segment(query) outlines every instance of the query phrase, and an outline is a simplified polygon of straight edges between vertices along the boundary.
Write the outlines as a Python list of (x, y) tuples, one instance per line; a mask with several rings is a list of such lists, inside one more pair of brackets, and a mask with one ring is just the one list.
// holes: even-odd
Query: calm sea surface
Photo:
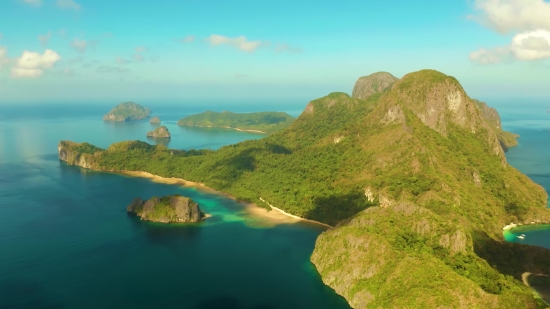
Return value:
[[(0, 308), (155, 308), (159, 307), (208, 309), (329, 308), (349, 308), (345, 300), (326, 287), (309, 261), (317, 235), (322, 232), (322, 228), (305, 224), (279, 224), (249, 215), (243, 205), (224, 197), (195, 189), (156, 183), (143, 179), (89, 171), (59, 163), (57, 156), (57, 143), (62, 139), (90, 143), (103, 147), (122, 140), (147, 140), (144, 135), (154, 127), (146, 121), (112, 124), (102, 122), (101, 117), (111, 106), (75, 105), (0, 106)], [(550, 116), (541, 109), (499, 108), (504, 128), (522, 135), (519, 147), (511, 149), (507, 154), (509, 162), (550, 191)], [(168, 147), (177, 149), (206, 148), (214, 149), (244, 140), (260, 138), (264, 135), (217, 129), (181, 128), (175, 122), (183, 116), (208, 109), (240, 111), (283, 110), (296, 117), (306, 105), (293, 107), (263, 106), (257, 107), (151, 106), (173, 135)], [(127, 215), (125, 208), (135, 196), (145, 198), (175, 193), (189, 196), (200, 203), (203, 209), (214, 216), (203, 223), (181, 226), (148, 223)], [(510, 239), (550, 248), (550, 231), (528, 232), (524, 240)]]

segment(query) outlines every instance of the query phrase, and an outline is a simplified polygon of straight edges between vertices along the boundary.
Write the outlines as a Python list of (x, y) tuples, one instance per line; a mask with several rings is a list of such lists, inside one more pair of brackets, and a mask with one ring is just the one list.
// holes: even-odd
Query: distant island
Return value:
[(103, 116), (103, 121), (111, 121), (122, 122), (127, 121), (140, 120), (148, 117), (151, 113), (150, 109), (142, 106), (133, 102), (125, 102), (119, 104), (113, 108), (110, 112)]
[(136, 214), (144, 220), (156, 222), (167, 223), (197, 222), (204, 218), (205, 214), (201, 210), (198, 204), (191, 199), (180, 195), (170, 195), (172, 196), (154, 197), (146, 201), (140, 198), (135, 198), (127, 208), (127, 212)]
[(161, 122), (160, 118), (157, 116), (155, 116), (151, 118), (150, 121), (151, 124), (160, 124)]
[(186, 126), (209, 127), (235, 129), (235, 130), (252, 132), (265, 133), (269, 134), (289, 127), (294, 122), (295, 118), (283, 112), (266, 112), (244, 113), (236, 113), (228, 111), (221, 112), (207, 111), (202, 113), (185, 117), (179, 120), (177, 124), (180, 126)]
[(521, 280), (524, 273), (549, 275), (550, 250), (541, 247), (505, 242), (502, 228), (513, 223), (519, 225), (550, 224), (550, 211), (547, 207), (548, 192), (508, 163), (495, 124), (496, 114), (485, 113), (455, 78), (433, 70), (423, 70), (407, 74), (398, 80), (384, 73), (362, 79), (353, 96), (338, 91), (309, 102), (300, 116), (287, 128), (258, 140), (249, 140), (215, 150), (174, 150), (137, 141), (118, 142), (103, 150), (90, 144), (61, 141), (58, 146), (59, 158), (67, 163), (101, 171), (141, 171), (164, 177), (172, 177), (200, 183), (262, 207), (274, 206), (293, 215), (333, 225), (318, 237), (311, 258), (323, 281), (346, 299), (352, 308), (481, 308), (494, 309), (545, 308), (543, 300)]
[(151, 131), (149, 131), (146, 136), (148, 137), (159, 138), (164, 138), (169, 139), (171, 136), (166, 126), (161, 126)]

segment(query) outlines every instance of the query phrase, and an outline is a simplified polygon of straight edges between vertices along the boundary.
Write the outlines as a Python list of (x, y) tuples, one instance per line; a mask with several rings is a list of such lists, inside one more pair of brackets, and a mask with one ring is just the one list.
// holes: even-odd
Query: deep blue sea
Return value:
[[(0, 105), (0, 308), (153, 308), (238, 309), (349, 308), (344, 299), (325, 286), (309, 260), (317, 236), (323, 231), (322, 227), (304, 223), (282, 224), (248, 213), (245, 206), (223, 196), (198, 189), (158, 183), (145, 179), (89, 171), (63, 164), (57, 159), (57, 143), (63, 139), (90, 143), (103, 147), (122, 140), (141, 140), (155, 143), (144, 136), (153, 127), (147, 120), (127, 123), (104, 123), (101, 118), (111, 107), (105, 104), (74, 104)], [(550, 191), (550, 115), (542, 109), (505, 106), (499, 109), (505, 129), (521, 134), (520, 145), (507, 153), (509, 162)], [(149, 105), (173, 135), (168, 147), (177, 149), (208, 148), (214, 149), (244, 140), (260, 138), (264, 135), (220, 129), (183, 128), (176, 125), (176, 121), (188, 114), (210, 110), (255, 111), (278, 110), (297, 116), (308, 102), (291, 106), (263, 105), (251, 106)], [(176, 193), (189, 196), (200, 203), (202, 209), (214, 216), (203, 223), (186, 225), (167, 225), (144, 222), (126, 213), (125, 208), (136, 197), (146, 198)], [(523, 242), (550, 248), (550, 231), (529, 232)]]

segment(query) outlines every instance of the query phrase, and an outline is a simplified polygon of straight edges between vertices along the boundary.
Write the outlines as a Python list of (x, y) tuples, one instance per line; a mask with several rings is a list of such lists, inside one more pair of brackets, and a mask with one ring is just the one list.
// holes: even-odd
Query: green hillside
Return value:
[(178, 151), (134, 141), (113, 144), (106, 150), (96, 151), (90, 146), (61, 141), (59, 158), (70, 163), (98, 170), (140, 170), (167, 177), (177, 177), (198, 182), (263, 206), (260, 198), (290, 213), (336, 226), (319, 236), (311, 259), (321, 274), (324, 282), (346, 298), (354, 308), (544, 308), (544, 304), (521, 281), (521, 272), (546, 273), (550, 265), (550, 251), (541, 248), (503, 242), (502, 227), (509, 223), (550, 222), (550, 213), (546, 207), (548, 196), (544, 189), (508, 164), (496, 133), (456, 79), (433, 70), (425, 70), (408, 74), (380, 93), (376, 91), (365, 99), (352, 98), (345, 93), (333, 93), (309, 103), (304, 111), (288, 128), (261, 139), (223, 147), (217, 151), (205, 150)]
[(212, 127), (236, 129), (246, 131), (259, 131), (262, 133), (272, 133), (286, 128), (296, 119), (283, 112), (267, 112), (245, 113), (235, 113), (227, 111), (219, 112), (208, 111), (199, 114), (188, 116), (179, 120), (177, 125), (184, 126)]

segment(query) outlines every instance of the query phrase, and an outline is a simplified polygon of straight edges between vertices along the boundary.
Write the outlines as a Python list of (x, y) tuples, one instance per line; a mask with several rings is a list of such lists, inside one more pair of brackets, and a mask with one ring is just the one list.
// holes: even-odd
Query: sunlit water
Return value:
[[(221, 195), (180, 186), (155, 183), (145, 179), (88, 171), (59, 162), (57, 155), (57, 142), (62, 139), (92, 143), (102, 147), (121, 140), (146, 140), (146, 132), (154, 128), (147, 120), (127, 123), (104, 123), (100, 117), (110, 108), (91, 106), (65, 107), (61, 106), (28, 108), (2, 106), (0, 110), (0, 308), (229, 308), (349, 308), (345, 300), (324, 284), (309, 260), (317, 236), (324, 228), (309, 224), (276, 224), (271, 220), (249, 214), (243, 205)], [(167, 225), (144, 222), (126, 213), (125, 208), (136, 197), (146, 198), (177, 193), (191, 197), (199, 203), (205, 212), (214, 215), (203, 223), (184, 225)], [(179, 128), (175, 122), (187, 113), (189, 109), (173, 107), (157, 113), (173, 135), (168, 147), (179, 149), (204, 148), (216, 149), (224, 145), (264, 136), (222, 129)]]

